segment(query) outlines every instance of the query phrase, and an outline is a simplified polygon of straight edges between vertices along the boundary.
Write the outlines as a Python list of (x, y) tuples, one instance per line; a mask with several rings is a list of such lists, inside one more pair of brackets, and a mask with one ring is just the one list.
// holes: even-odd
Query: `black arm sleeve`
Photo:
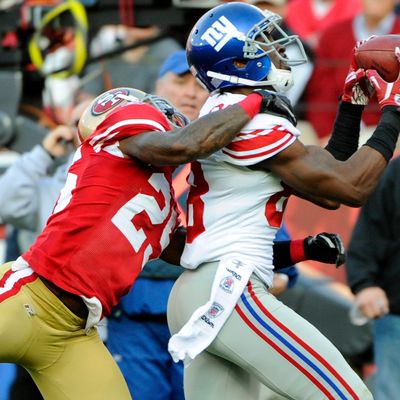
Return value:
[(378, 125), (375, 130), (371, 138), (364, 144), (373, 148), (382, 154), (386, 161), (389, 161), (393, 155), (396, 145), (400, 130), (400, 114), (397, 106), (385, 106), (382, 111), (382, 115)]
[(273, 259), (274, 271), (282, 269), (293, 265), (294, 264), (292, 260), (291, 261), (290, 249), (290, 245), (291, 241), (289, 240), (287, 241), (278, 241), (274, 242), (273, 247)]
[(351, 157), (358, 149), (360, 130), (360, 125), (362, 113), (364, 109), (364, 105), (355, 105), (342, 101), (340, 104), (334, 125), (333, 132), (325, 149), (331, 153), (337, 160), (344, 161)]

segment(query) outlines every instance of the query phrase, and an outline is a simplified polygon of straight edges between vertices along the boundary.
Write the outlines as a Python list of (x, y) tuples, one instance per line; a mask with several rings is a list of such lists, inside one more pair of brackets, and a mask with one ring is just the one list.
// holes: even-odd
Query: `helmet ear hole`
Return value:
[(167, 119), (172, 129), (185, 127), (190, 123), (189, 119), (185, 115), (175, 108), (173, 104), (162, 98), (158, 96), (149, 94), (144, 97), (143, 102), (150, 104), (157, 109), (162, 112)]
[(242, 59), (237, 59), (233, 61), (234, 64), (236, 68), (240, 68), (238, 69), (244, 68), (246, 67), (248, 62), (246, 60)]

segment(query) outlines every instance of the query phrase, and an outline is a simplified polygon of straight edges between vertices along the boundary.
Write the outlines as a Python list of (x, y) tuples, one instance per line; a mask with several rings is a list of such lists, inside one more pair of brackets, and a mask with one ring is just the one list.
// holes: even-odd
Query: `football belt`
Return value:
[[(28, 48), (30, 57), (33, 64), (43, 75), (50, 75), (57, 78), (63, 79), (75, 74), (79, 74), (85, 65), (87, 57), (87, 51), (88, 21), (86, 11), (83, 5), (78, 0), (67, 0), (52, 9), (47, 13), (42, 18), (37, 29), (29, 42)], [(40, 43), (43, 37), (43, 33), (45, 28), (58, 17), (65, 12), (70, 12), (74, 24), (73, 45), (74, 43), (73, 60), (69, 68), (45, 74), (43, 70), (44, 62), (44, 58), (42, 52)]]

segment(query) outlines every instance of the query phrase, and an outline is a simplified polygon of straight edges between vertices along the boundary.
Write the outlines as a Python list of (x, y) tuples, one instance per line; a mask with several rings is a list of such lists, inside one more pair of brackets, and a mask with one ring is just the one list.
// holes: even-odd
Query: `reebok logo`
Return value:
[(227, 271), (231, 273), (233, 277), (237, 279), (239, 282), (242, 278), (242, 276), (231, 269), (227, 268), (226, 269)]

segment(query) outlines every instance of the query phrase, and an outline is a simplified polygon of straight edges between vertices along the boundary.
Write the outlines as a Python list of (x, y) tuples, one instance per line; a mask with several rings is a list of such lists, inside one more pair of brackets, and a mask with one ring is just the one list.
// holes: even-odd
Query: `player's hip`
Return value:
[[(368, 391), (337, 350), (318, 330), (270, 294), (260, 278), (252, 274), (235, 307), (216, 337), (207, 348), (207, 352), (218, 356), (220, 360), (235, 364), (254, 375), (265, 384), (271, 383), (282, 392), (290, 394), (287, 398), (315, 399), (325, 397), (333, 399), (345, 398), (354, 399), (370, 399)], [(201, 266), (198, 270), (185, 272), (177, 281), (171, 293), (168, 310), (168, 321), (173, 334), (178, 331), (189, 318), (192, 312), (207, 301), (210, 292), (215, 266), (211, 264)], [(296, 384), (294, 388), (287, 378), (289, 375)], [(363, 392), (363, 397), (357, 394)]]
[(22, 269), (17, 269), (13, 268), (14, 263), (8, 263), (0, 266), (0, 306), (5, 307), (10, 303), (18, 303), (29, 315), (36, 316), (41, 319), (54, 328), (67, 331), (75, 331), (79, 328), (84, 326), (85, 320), (78, 316), (64, 302), (64, 298), (60, 295), (56, 295), (29, 266)]
[[(172, 333), (176, 333), (186, 323), (197, 308), (206, 303), (209, 299), (219, 261), (201, 264), (196, 270), (185, 270), (175, 283), (170, 294), (168, 304), (168, 323)], [(249, 282), (251, 282), (252, 288), (261, 296), (270, 296), (272, 300), (280, 304), (275, 298), (268, 293), (266, 284), (258, 277), (256, 273), (252, 273)], [(246, 287), (240, 297), (251, 297)], [(226, 285), (226, 282), (221, 282), (220, 286)], [(239, 299), (238, 303), (243, 301)]]
[(56, 346), (62, 351), (63, 345), (62, 341), (72, 336), (83, 334), (83, 320), (74, 315), (42, 282), (34, 271), (30, 268), (15, 270), (11, 269), (12, 263), (0, 266), (0, 340), (2, 344), (0, 351), (0, 361), (17, 362), (24, 365), (33, 364), (35, 359), (43, 361), (46, 359), (46, 349), (50, 343), (53, 350)]

